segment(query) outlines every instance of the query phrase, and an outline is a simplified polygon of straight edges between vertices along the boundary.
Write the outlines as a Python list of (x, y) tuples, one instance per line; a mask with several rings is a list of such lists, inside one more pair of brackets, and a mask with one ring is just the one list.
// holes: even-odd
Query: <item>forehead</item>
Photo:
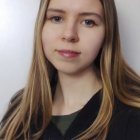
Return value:
[(103, 14), (103, 8), (101, 3), (100, 0), (50, 0), (50, 2), (48, 8), (57, 8), (62, 9), (68, 12), (74, 12), (76, 13), (88, 11), (91, 12), (89, 11), (93, 12), (92, 11), (96, 12), (100, 14)]

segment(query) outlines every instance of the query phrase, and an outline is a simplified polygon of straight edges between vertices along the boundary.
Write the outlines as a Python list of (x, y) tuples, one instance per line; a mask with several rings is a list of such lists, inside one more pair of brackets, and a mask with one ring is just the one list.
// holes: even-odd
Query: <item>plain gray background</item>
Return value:
[[(0, 120), (6, 109), (11, 96), (25, 85), (27, 78), (32, 56), (33, 38), (34, 26), (40, 0), (0, 0)], [(128, 63), (133, 67), (136, 72), (140, 75), (140, 45), (140, 7), (139, 9), (140, 4), (140, 0), (115, 0), (118, 12), (121, 40), (123, 53)]]

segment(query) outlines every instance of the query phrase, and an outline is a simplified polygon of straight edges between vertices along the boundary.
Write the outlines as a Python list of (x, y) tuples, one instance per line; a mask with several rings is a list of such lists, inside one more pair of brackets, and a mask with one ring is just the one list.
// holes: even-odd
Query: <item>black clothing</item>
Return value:
[[(108, 135), (106, 140), (140, 140), (140, 110), (137, 109), (126, 105), (117, 100), (115, 100), (115, 107), (112, 118), (111, 123), (109, 130)], [(72, 140), (72, 138), (76, 136), (82, 132), (92, 124), (96, 117), (98, 113), (100, 107), (101, 99), (101, 91), (98, 91), (88, 102), (80, 111), (71, 124), (65, 133), (66, 134), (62, 134), (61, 132), (53, 122), (51, 121), (49, 125), (41, 139), (42, 140)]]
[[(87, 103), (78, 113), (74, 119), (69, 126), (64, 134), (59, 130), (53, 121), (50, 121), (50, 123), (44, 132), (42, 136), (39, 140), (72, 140), (73, 138), (81, 133), (89, 127), (94, 121), (95, 120), (99, 110), (101, 102), (102, 96), (102, 90), (101, 90), (97, 92)], [(140, 140), (140, 109), (135, 108), (124, 104), (121, 102), (116, 98), (115, 99), (115, 107), (114, 105), (113, 115), (111, 120), (108, 134), (106, 140)], [(21, 98), (20, 100), (21, 91), (18, 95), (17, 93), (15, 99), (19, 101), (17, 102), (20, 103)], [(33, 132), (33, 134), (36, 130), (33, 123), (31, 126), (31, 132)], [(22, 135), (18, 140), (25, 140)], [(6, 119), (8, 115), (9, 117), (9, 112), (5, 115), (4, 119)], [(43, 120), (39, 119), (39, 124), (43, 122), (41, 121)], [(12, 103), (14, 100), (14, 99), (10, 102)], [(40, 112), (39, 115), (40, 117)], [(2, 138), (1, 136), (0, 139)]]

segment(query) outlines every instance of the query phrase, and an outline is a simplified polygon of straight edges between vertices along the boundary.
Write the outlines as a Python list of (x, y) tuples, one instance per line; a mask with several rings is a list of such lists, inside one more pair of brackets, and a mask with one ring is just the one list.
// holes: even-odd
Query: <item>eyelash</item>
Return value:
[(48, 19), (50, 20), (54, 23), (61, 23), (55, 20), (57, 19), (58, 21), (58, 17), (60, 22), (60, 18), (62, 22), (62, 18), (59, 16), (53, 16)]
[(91, 24), (87, 26), (89, 27), (92, 27), (96, 25), (95, 21), (94, 21), (90, 19), (86, 19), (88, 20), (84, 20), (84, 22), (89, 24)]
[[(52, 17), (48, 18), (48, 20), (50, 20), (52, 23), (58, 24), (61, 23), (63, 19), (62, 18), (61, 16), (52, 16)], [(86, 20), (82, 21), (82, 24), (84, 24), (85, 26), (87, 26), (87, 27), (92, 27), (94, 26), (97, 25), (94, 20), (91, 19), (86, 19)], [(86, 25), (86, 22), (88, 25)], [(83, 23), (83, 22), (85, 22)]]

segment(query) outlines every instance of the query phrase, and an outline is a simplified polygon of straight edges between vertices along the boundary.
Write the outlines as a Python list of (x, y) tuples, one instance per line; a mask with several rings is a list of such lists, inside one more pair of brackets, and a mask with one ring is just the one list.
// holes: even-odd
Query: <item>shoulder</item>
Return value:
[(108, 135), (108, 139), (106, 140), (139, 140), (140, 138), (140, 109), (129, 106), (124, 104), (120, 102), (117, 105), (116, 109), (113, 115), (110, 126)]
[(2, 119), (1, 123), (4, 123), (9, 117), (15, 109), (20, 103), (22, 98), (22, 94), (24, 90), (25, 89), (21, 89), (15, 93), (12, 97), (9, 103), (8, 109), (7, 110)]
[(126, 132), (127, 132), (126, 135), (127, 140), (133, 140), (131, 139), (136, 140), (140, 139), (140, 110), (130, 110), (129, 116), (127, 121), (127, 125)]
[(23, 88), (19, 90), (12, 96), (12, 97), (9, 103), (10, 105), (16, 101), (20, 99), (21, 99), (22, 94), (24, 90), (24, 88)]

